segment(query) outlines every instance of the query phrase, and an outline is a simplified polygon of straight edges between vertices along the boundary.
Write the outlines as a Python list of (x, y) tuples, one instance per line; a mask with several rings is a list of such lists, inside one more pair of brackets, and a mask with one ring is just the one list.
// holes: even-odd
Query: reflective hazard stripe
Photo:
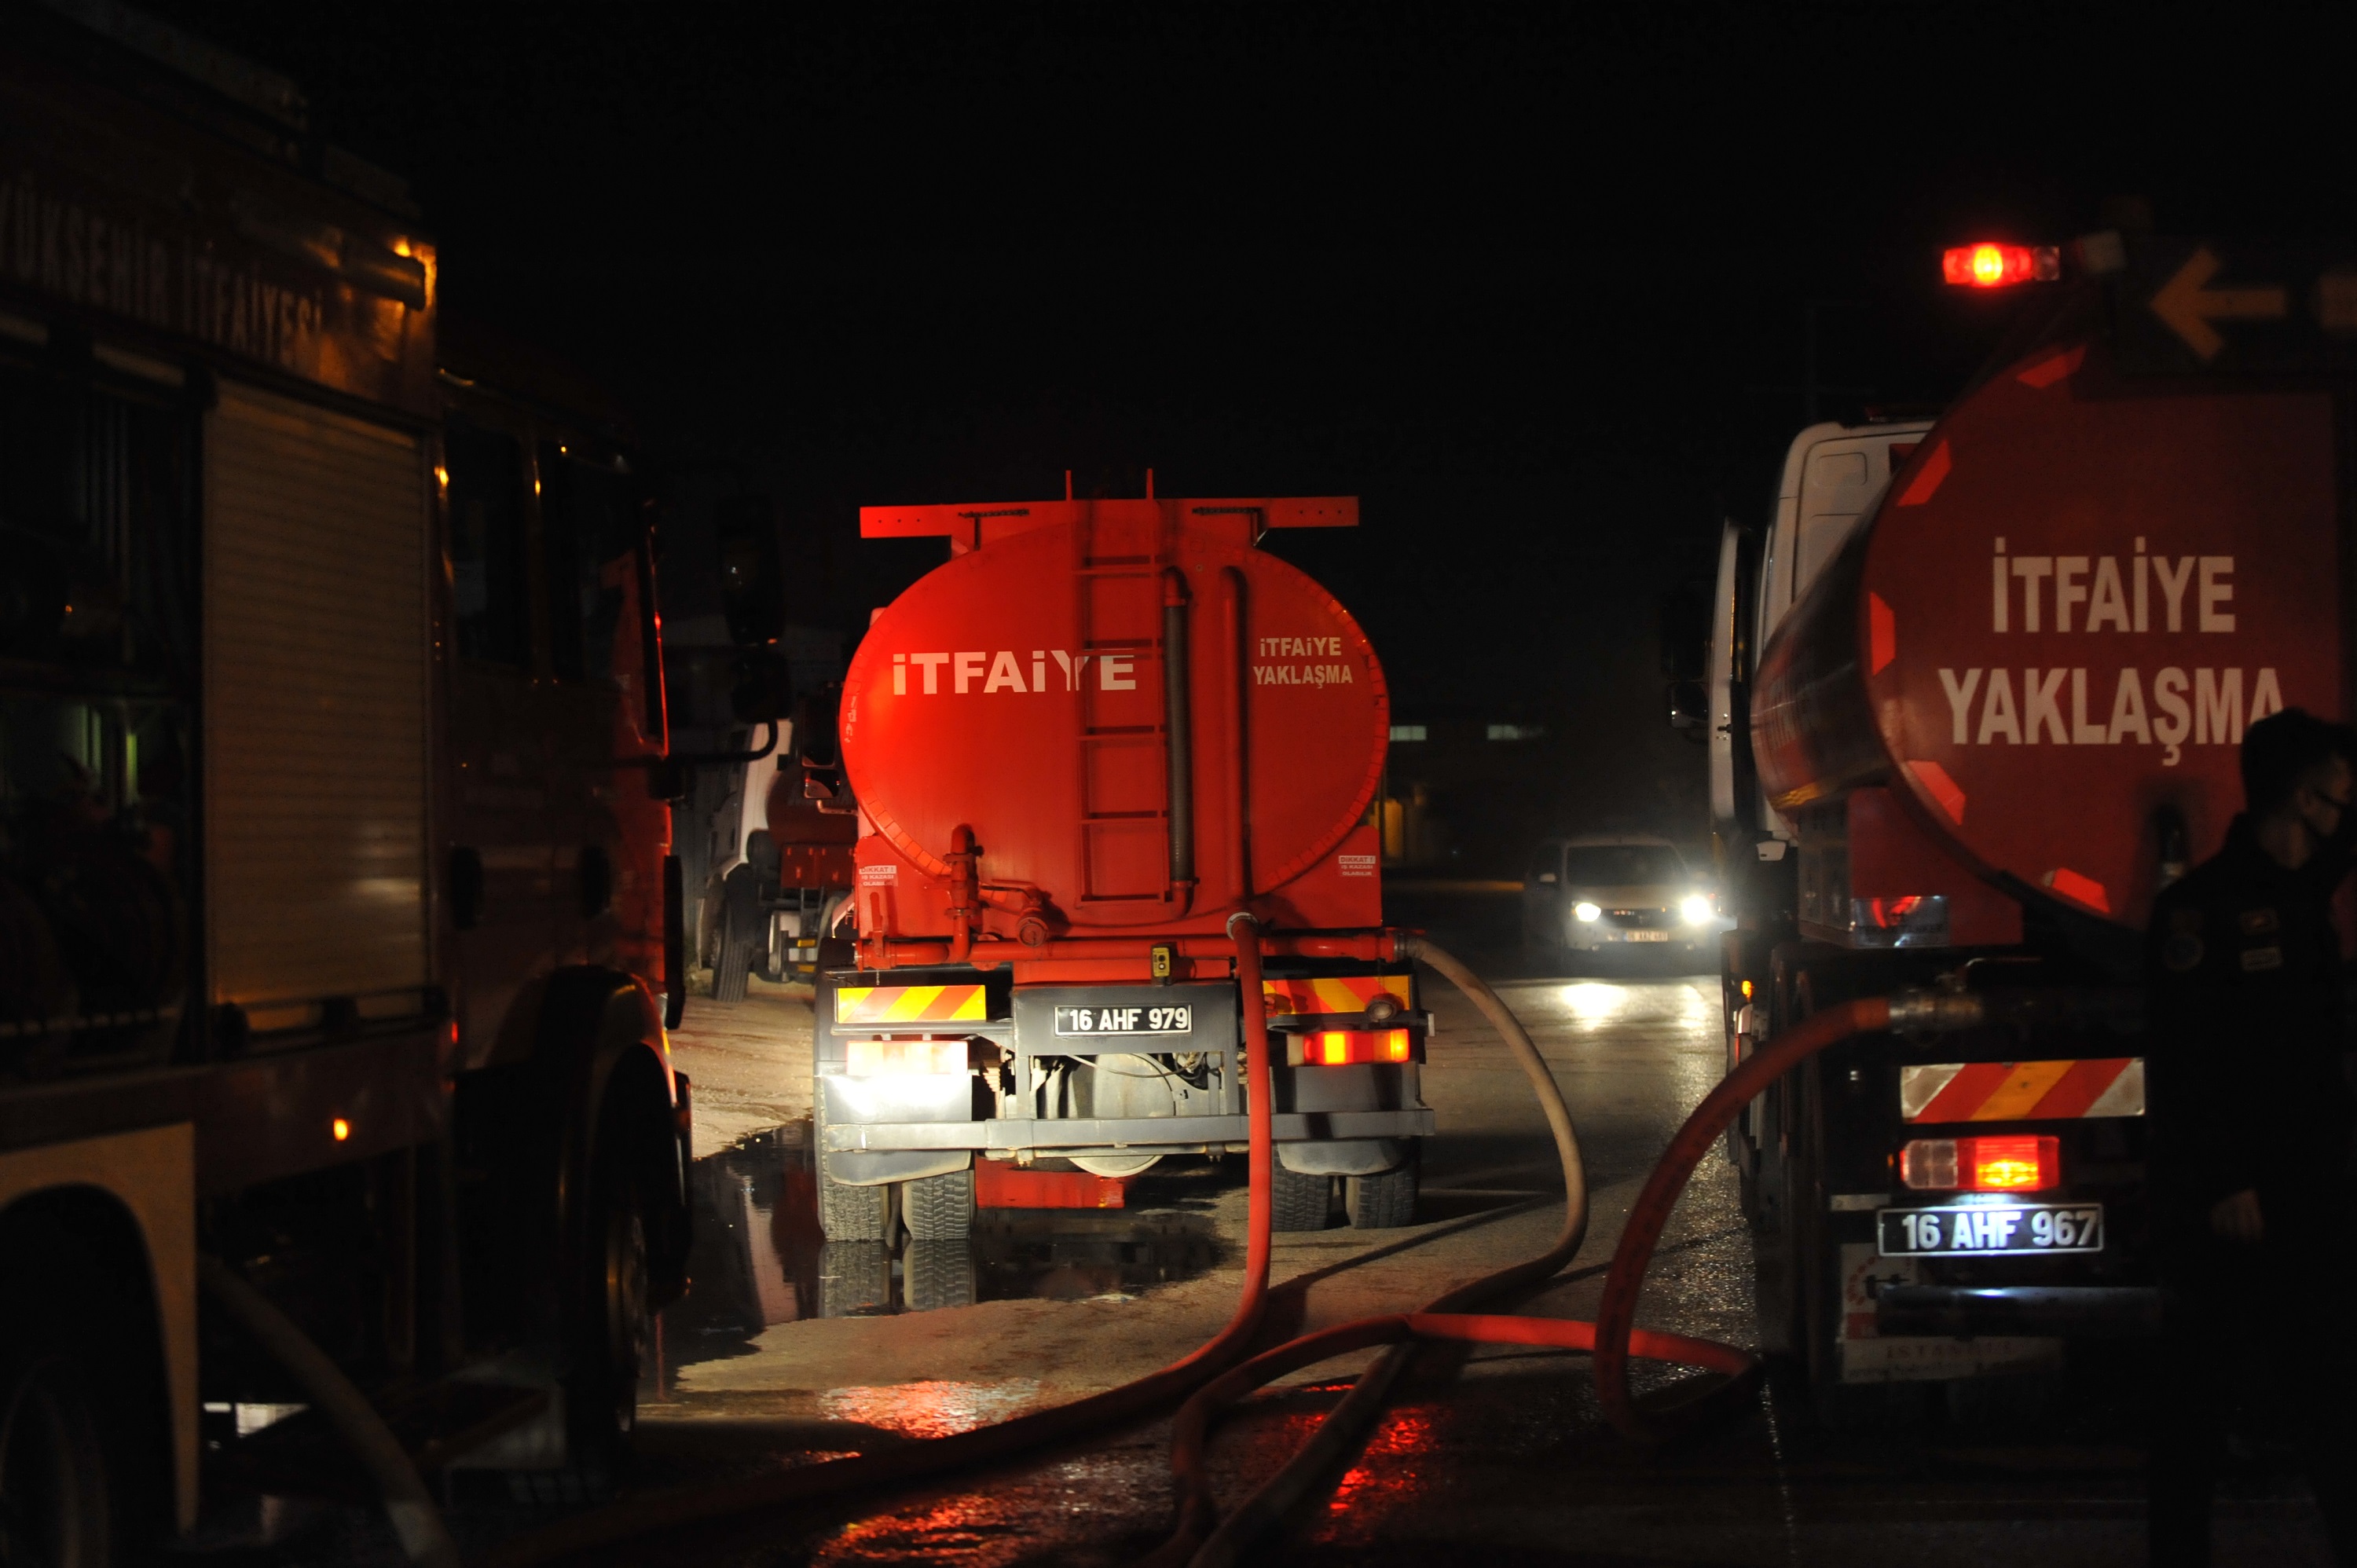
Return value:
[(985, 987), (979, 984), (887, 987), (845, 987), (835, 992), (835, 1015), (838, 1022), (866, 1024), (984, 1021), (986, 1017)]
[(2145, 1113), (2144, 1059), (2133, 1058), (2018, 1062), (1914, 1065), (1901, 1067), (1900, 1091), (1901, 1115), (1906, 1122), (1933, 1123), (2141, 1116)]
[(1285, 1015), (1331, 1015), (1361, 1013), (1378, 996), (1389, 994), (1402, 1010), (1410, 1006), (1410, 977), (1404, 974), (1263, 980), (1264, 993), (1269, 1012)]

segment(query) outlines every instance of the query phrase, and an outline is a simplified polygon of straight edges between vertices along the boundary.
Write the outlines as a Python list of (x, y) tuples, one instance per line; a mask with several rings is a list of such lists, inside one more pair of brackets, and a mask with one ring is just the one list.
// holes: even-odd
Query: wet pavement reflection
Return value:
[(802, 1320), (931, 1311), (1004, 1299), (1122, 1300), (1217, 1268), (1224, 1254), (1212, 1218), (1219, 1192), (1243, 1176), (1207, 1160), (1172, 1161), (1131, 1183), (1125, 1209), (981, 1209), (966, 1241), (827, 1242), (820, 1226), (811, 1125), (806, 1120), (771, 1129), (695, 1162), (690, 1176), (696, 1221), (690, 1292), (659, 1316), (659, 1358), (665, 1369), (751, 1352), (753, 1340), (770, 1326)]

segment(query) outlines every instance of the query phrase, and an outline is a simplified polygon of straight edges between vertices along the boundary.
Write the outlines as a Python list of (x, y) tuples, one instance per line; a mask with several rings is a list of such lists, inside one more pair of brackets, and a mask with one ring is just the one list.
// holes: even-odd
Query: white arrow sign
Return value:
[(2281, 319), (2287, 314), (2287, 290), (2279, 285), (2212, 290), (2205, 286), (2223, 264), (2208, 247), (2199, 247), (2150, 301), (2150, 308), (2205, 363), (2213, 359), (2225, 342), (2212, 321)]

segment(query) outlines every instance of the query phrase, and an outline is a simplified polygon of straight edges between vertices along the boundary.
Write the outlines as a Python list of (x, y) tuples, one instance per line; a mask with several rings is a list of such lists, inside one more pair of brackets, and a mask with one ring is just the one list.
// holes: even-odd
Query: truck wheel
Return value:
[(770, 911), (762, 910), (759, 939), (753, 944), (750, 971), (770, 984), (782, 983), (794, 979), (794, 967), (791, 957), (780, 957), (775, 947), (774, 916)]
[(1413, 1153), (1403, 1164), (1386, 1172), (1344, 1179), (1344, 1199), (1350, 1223), (1355, 1230), (1393, 1229), (1414, 1225), (1418, 1187), (1418, 1162)]
[(1273, 1230), (1276, 1231), (1313, 1231), (1327, 1229), (1330, 1216), (1331, 1177), (1320, 1175), (1306, 1175), (1291, 1171), (1279, 1161), (1273, 1171)]
[(719, 934), (714, 972), (714, 1000), (720, 1002), (741, 1002), (747, 997), (748, 978), (756, 961), (757, 950), (765, 945), (767, 919), (756, 898), (751, 875), (732, 874), (726, 883), (719, 916)]
[(44, 1216), (0, 1239), (14, 1266), (41, 1262), (40, 1289), (10, 1291), (0, 1304), (0, 1563), (55, 1568), (104, 1568), (126, 1561), (145, 1561), (147, 1548), (164, 1529), (170, 1490), (167, 1417), (160, 1368), (145, 1348), (158, 1342), (147, 1312), (130, 1310), (126, 1271), (86, 1252), (75, 1237), (59, 1232), (60, 1217)]
[(891, 1218), (891, 1188), (888, 1186), (855, 1186), (835, 1181), (823, 1171), (823, 1154), (820, 1187), (822, 1230), (829, 1242), (884, 1242)]
[(970, 1235), (974, 1207), (974, 1172), (968, 1169), (909, 1180), (902, 1187), (902, 1213), (909, 1236), (914, 1242), (963, 1242)]
[(649, 1330), (651, 1276), (644, 1197), (639, 1190), (622, 1111), (624, 1101), (612, 1099), (593, 1177), (588, 1243), (577, 1325), (565, 1386), (565, 1411), (574, 1465), (593, 1477), (611, 1477), (628, 1457), (635, 1432), (637, 1387)]
[[(812, 1144), (816, 1165), (819, 1217), (823, 1234), (827, 1242), (883, 1242), (890, 1239), (893, 1218), (891, 1185), (856, 1186), (837, 1181), (827, 1170), (826, 1093), (824, 1084), (813, 1069)], [(818, 1016), (823, 1019), (831, 1015), (832, 999), (827, 988), (822, 986)]]
[(118, 1484), (102, 1434), (101, 1407), (74, 1363), (48, 1345), (10, 1345), (0, 1367), (0, 1562), (51, 1568), (102, 1568), (117, 1561), (113, 1505)]
[(972, 1251), (963, 1240), (930, 1240), (913, 1238), (903, 1254), (903, 1283), (907, 1307), (912, 1311), (927, 1311), (970, 1305), (975, 1299), (975, 1269)]
[(818, 1269), (818, 1316), (825, 1319), (875, 1315), (890, 1307), (890, 1256), (880, 1240), (829, 1241), (821, 1247)]

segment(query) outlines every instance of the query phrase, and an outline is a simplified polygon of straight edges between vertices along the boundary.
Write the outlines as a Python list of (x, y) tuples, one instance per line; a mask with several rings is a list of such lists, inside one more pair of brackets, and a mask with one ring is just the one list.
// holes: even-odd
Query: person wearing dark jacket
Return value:
[(2232, 1400), (2244, 1369), (2255, 1369), (2307, 1468), (2338, 1562), (2357, 1568), (2357, 1356), (2347, 1341), (2357, 1254), (2357, 1100), (2348, 1073), (2340, 940), (2330, 913), (2335, 889), (2351, 869), (2357, 731), (2290, 708), (2250, 725), (2241, 747), (2246, 811), (2233, 822), (2221, 852), (2157, 897), (2146, 948), (2157, 1233), (2165, 1294), (2162, 1380), (2149, 1477), (2150, 1555), (2157, 1566), (2210, 1563), (2212, 1503)]

